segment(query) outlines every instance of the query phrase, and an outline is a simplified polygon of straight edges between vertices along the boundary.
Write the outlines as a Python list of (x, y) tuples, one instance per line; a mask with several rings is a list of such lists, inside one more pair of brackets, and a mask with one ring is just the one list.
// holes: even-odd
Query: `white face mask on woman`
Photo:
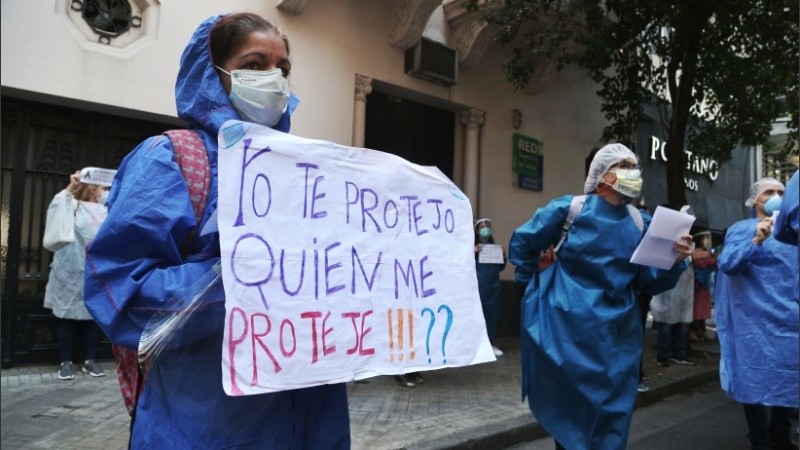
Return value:
[(99, 193), (96, 196), (97, 200), (97, 204), (98, 203), (102, 205), (105, 205), (107, 202), (109, 192), (105, 189), (101, 189)]
[(280, 68), (265, 71), (251, 70), (235, 70), (228, 72), (218, 66), (215, 66), (221, 71), (231, 76), (231, 91), (229, 98), (234, 108), (243, 120), (271, 127), (277, 123), (287, 108), (289, 97), (289, 84)]
[(630, 199), (637, 198), (640, 194), (643, 183), (640, 170), (636, 169), (618, 169), (613, 171), (616, 176), (615, 182), (611, 185), (614, 190)]

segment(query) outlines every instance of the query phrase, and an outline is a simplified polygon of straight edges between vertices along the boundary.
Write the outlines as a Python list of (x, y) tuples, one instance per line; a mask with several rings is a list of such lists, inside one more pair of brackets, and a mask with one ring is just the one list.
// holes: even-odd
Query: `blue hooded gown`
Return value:
[(797, 247), (781, 243), (771, 235), (758, 246), (751, 242), (759, 219), (753, 218), (737, 222), (728, 229), (721, 254), (718, 259), (718, 270), (715, 291), (715, 318), (721, 350), (720, 373), (721, 386), (728, 396), (741, 403), (798, 408), (800, 368), (800, 312), (794, 291), (798, 273)]
[[(625, 205), (612, 205), (597, 195), (589, 194), (582, 209), (574, 221), (555, 263), (539, 272), (538, 265), (539, 253), (557, 242), (568, 213), (572, 196), (558, 198), (536, 211), (532, 219), (514, 232), (509, 245), (509, 261), (516, 266), (516, 280), (526, 285), (522, 308), (522, 395), (528, 399), (531, 412), (557, 442), (569, 449), (625, 449), (636, 396), (643, 335), (636, 290), (653, 295), (672, 289), (686, 266), (684, 261), (667, 271), (634, 264), (628, 262), (643, 234), (637, 227)], [(648, 227), (652, 217), (643, 212), (644, 225)]]
[[(219, 288), (191, 318), (180, 334), (180, 338), (156, 360), (149, 372), (137, 406), (131, 441), (132, 448), (175, 449), (201, 448), (274, 449), (345, 449), (350, 447), (349, 415), (345, 384), (335, 384), (269, 394), (235, 397), (226, 396), (222, 386), (221, 360), (224, 316), (224, 293)], [(197, 224), (186, 184), (178, 166), (174, 161), (171, 141), (163, 135), (146, 140), (124, 159), (115, 178), (109, 201), (109, 216), (88, 249), (85, 276), (85, 302), (92, 315), (112, 342), (135, 350), (149, 318), (167, 309), (169, 299), (185, 297), (189, 286), (206, 275), (220, 258), (219, 235), (215, 232), (193, 239), (186, 260), (181, 257), (181, 247)], [(199, 133), (207, 151), (211, 170), (211, 184), (201, 228), (217, 208), (217, 135), (222, 122), (240, 118), (231, 105), (211, 61), (209, 43), (210, 30), (221, 16), (208, 19), (199, 26), (182, 55), (176, 86), (178, 115)], [(287, 111), (274, 128), (288, 132), (289, 117), (298, 102), (292, 97)]]

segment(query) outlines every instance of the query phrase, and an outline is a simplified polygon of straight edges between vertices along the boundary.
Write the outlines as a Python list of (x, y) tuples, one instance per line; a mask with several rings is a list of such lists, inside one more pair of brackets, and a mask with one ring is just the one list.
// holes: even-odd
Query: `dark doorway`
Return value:
[(365, 147), (392, 153), (416, 164), (437, 167), (449, 178), (453, 179), (453, 160), (455, 113), (453, 112), (380, 92), (374, 92), (367, 98), (365, 128)]
[[(0, 262), (0, 308), (2, 319), (2, 365), (57, 363), (56, 321), (49, 309), (43, 308), (44, 293), (53, 254), (42, 247), (46, 210), (53, 196), (67, 185), (69, 175), (81, 167), (92, 166), (117, 169), (124, 156), (146, 137), (158, 134), (172, 127), (162, 124), (3, 97), (2, 102), (2, 129), (0, 145), (0, 212), (2, 255)], [(104, 339), (98, 351), (98, 358), (111, 358), (110, 343)]]

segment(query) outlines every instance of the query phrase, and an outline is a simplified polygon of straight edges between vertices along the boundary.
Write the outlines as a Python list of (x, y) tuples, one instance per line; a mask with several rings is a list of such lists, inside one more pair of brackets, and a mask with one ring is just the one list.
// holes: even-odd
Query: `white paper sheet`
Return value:
[(694, 216), (660, 206), (656, 210), (651, 223), (641, 242), (632, 255), (630, 262), (666, 270), (671, 268), (677, 255), (673, 248), (674, 243), (680, 239), (682, 235), (688, 234), (695, 219)]
[(481, 244), (481, 249), (478, 256), (478, 263), (499, 264), (503, 264), (504, 261), (502, 248), (500, 245), (492, 244)]

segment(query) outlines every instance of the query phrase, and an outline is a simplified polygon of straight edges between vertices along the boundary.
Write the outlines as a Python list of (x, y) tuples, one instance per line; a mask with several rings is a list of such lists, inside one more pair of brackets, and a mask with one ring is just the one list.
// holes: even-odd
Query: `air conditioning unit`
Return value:
[(458, 66), (458, 58), (456, 50), (441, 43), (422, 37), (416, 45), (406, 50), (405, 57), (405, 74), (446, 86), (450, 86), (456, 84), (457, 80)]

